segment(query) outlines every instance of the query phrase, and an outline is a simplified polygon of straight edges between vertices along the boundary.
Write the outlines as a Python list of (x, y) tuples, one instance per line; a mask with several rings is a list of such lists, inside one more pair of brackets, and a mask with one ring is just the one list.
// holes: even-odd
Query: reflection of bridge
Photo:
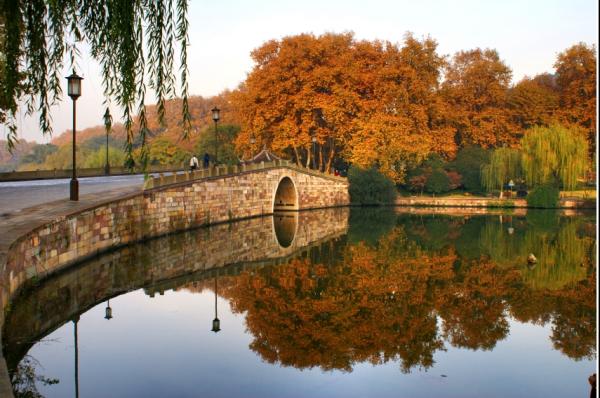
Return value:
[(345, 234), (347, 230), (348, 208), (342, 208), (296, 213), (291, 217), (283, 215), (256, 218), (153, 240), (103, 255), (77, 267), (73, 267), (49, 278), (16, 302), (6, 322), (3, 339), (6, 349), (5, 355), (9, 369), (13, 369), (34, 343), (39, 339), (103, 301), (130, 291), (144, 288), (147, 294), (153, 295), (197, 281), (213, 277), (216, 269), (231, 276), (251, 267), (286, 263), (292, 258), (304, 255), (314, 247), (318, 247)]

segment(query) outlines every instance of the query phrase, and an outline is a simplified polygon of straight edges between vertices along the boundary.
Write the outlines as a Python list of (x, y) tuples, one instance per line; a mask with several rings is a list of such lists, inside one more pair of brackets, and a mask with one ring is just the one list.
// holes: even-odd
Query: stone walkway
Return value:
[(26, 208), (21, 210), (0, 215), (0, 264), (3, 264), (11, 244), (19, 237), (38, 227), (54, 220), (60, 218), (121, 198), (131, 196), (142, 192), (142, 188), (138, 186), (117, 188), (99, 193), (93, 193), (81, 195), (79, 201), (72, 201), (65, 199), (55, 201)]
[[(70, 179), (53, 179), (51, 180), (21, 181), (15, 182), (0, 182), (0, 216), (7, 213), (12, 213), (27, 208), (50, 202), (67, 199), (69, 198), (69, 191)], [(81, 196), (90, 193), (95, 193), (100, 194), (104, 191), (135, 186), (142, 187), (144, 182), (144, 175), (127, 175), (125, 176), (119, 176), (83, 178), (79, 178), (79, 192)]]

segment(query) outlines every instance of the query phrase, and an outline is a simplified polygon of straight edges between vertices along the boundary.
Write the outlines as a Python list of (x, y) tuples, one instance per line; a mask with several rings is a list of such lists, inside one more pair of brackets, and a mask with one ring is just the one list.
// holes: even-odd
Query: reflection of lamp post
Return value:
[(109, 175), (110, 174), (109, 153), (109, 134), (111, 129), (112, 121), (112, 117), (109, 111), (108, 106), (103, 117), (106, 131), (106, 156), (105, 171), (105, 175)]
[(75, 394), (76, 398), (80, 397), (79, 396), (79, 389), (78, 368), (78, 332), (77, 325), (79, 320), (79, 316), (77, 316), (77, 317), (73, 319), (74, 327), (74, 338), (75, 360)]
[(313, 169), (316, 169), (316, 146), (317, 140), (316, 136), (312, 136), (311, 141), (312, 139), (313, 149)]
[(107, 301), (107, 306), (105, 310), (105, 319), (110, 320), (112, 317), (113, 319), (112, 313), (112, 309), (110, 306), (110, 300)]
[(215, 274), (215, 317), (213, 321), (212, 322), (212, 331), (216, 333), (220, 331), (220, 321), (218, 317), (217, 308), (217, 274)]
[(212, 118), (215, 124), (215, 164), (217, 164), (218, 141), (218, 129), (217, 125), (220, 118), (220, 109), (215, 106), (211, 111), (212, 113)]
[(72, 132), (73, 136), (72, 141), (72, 178), (70, 184), (70, 200), (78, 201), (78, 182), (76, 176), (76, 101), (81, 94), (81, 82), (82, 78), (76, 74), (73, 69), (73, 74), (67, 77), (68, 83), (67, 91), (73, 102), (73, 128)]

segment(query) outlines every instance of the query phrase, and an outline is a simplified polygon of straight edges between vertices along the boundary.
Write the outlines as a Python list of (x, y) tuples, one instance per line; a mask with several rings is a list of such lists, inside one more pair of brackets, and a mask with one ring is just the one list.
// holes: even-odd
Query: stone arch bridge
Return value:
[(297, 166), (285, 160), (277, 160), (267, 163), (249, 164), (238, 166), (224, 166), (187, 173), (156, 177), (146, 181), (145, 188), (147, 195), (158, 200), (164, 199), (179, 206), (185, 202), (185, 209), (211, 208), (213, 214), (211, 221), (222, 221), (232, 218), (237, 218), (283, 211), (340, 206), (349, 205), (348, 186), (347, 179), (329, 174)]

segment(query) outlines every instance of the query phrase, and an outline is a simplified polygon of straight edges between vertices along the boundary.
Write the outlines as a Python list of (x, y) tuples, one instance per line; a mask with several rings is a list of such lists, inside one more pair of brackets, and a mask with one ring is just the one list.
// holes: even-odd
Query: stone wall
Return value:
[[(249, 170), (237, 170), (236, 174), (209, 176), (191, 179), (189, 174), (182, 177), (175, 176), (173, 181), (160, 180), (141, 193), (133, 195), (72, 214), (66, 214), (19, 237), (12, 243), (4, 259), (0, 258), (0, 329), (4, 322), (4, 311), (14, 294), (30, 279), (38, 280), (84, 259), (113, 248), (139, 241), (197, 227), (273, 213), (275, 194), (280, 181), (287, 176), (293, 181), (297, 195), (299, 209), (321, 208), (349, 205), (348, 180), (292, 166), (272, 164)], [(3, 360), (0, 356), (0, 393), (2, 389)]]
[[(40, 180), (41, 179), (60, 179), (71, 178), (72, 174), (72, 169), (55, 169), (51, 170), (40, 170), (22, 171), (0, 172), (0, 182), (13, 181)], [(105, 167), (97, 168), (77, 168), (77, 178), (90, 177), (105, 176)], [(186, 170), (182, 165), (154, 165), (149, 167), (147, 173), (162, 173)], [(143, 170), (136, 168), (133, 171), (128, 168), (120, 166), (110, 166), (110, 175), (119, 175), (144, 174)]]
[[(397, 197), (394, 205), (401, 206), (419, 206), (442, 207), (486, 207), (497, 208), (501, 207), (516, 208), (528, 208), (527, 201), (521, 198), (500, 199), (498, 198), (456, 197), (415, 197)], [(559, 204), (559, 208), (567, 208), (590, 209), (595, 208), (595, 200), (560, 199)]]

